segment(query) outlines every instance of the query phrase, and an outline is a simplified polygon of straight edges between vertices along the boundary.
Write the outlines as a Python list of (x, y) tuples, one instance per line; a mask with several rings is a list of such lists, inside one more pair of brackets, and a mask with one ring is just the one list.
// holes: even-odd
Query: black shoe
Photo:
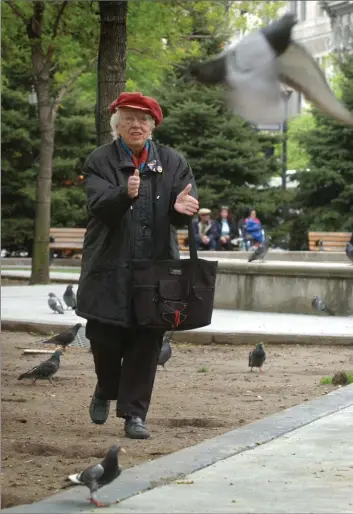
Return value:
[(104, 424), (107, 420), (109, 415), (110, 407), (110, 400), (99, 399), (99, 393), (98, 386), (96, 386), (90, 405), (89, 409), (89, 413), (92, 421), (96, 424)]
[(126, 418), (124, 427), (126, 436), (132, 439), (146, 439), (150, 437), (150, 435), (142, 419), (136, 416)]

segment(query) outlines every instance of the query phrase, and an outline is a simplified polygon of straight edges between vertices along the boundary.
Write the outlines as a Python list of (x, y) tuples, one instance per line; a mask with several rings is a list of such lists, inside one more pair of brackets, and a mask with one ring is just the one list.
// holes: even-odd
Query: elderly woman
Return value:
[(89, 155), (84, 167), (84, 183), (87, 194), (89, 218), (83, 249), (82, 268), (77, 297), (77, 314), (87, 319), (86, 336), (90, 340), (97, 380), (89, 411), (92, 421), (97, 424), (104, 424), (108, 418), (111, 400), (116, 400), (116, 415), (125, 419), (125, 433), (129, 438), (144, 439), (150, 437), (145, 422), (151, 398), (163, 333), (157, 330), (138, 328), (131, 306), (131, 286), (130, 263), (132, 259), (167, 259), (178, 258), (176, 235), (174, 227), (184, 226), (198, 210), (196, 187), (190, 166), (179, 153), (170, 148), (156, 144), (150, 140), (153, 129), (162, 122), (163, 114), (157, 101), (140, 93), (122, 93), (111, 105), (113, 142), (98, 148)]

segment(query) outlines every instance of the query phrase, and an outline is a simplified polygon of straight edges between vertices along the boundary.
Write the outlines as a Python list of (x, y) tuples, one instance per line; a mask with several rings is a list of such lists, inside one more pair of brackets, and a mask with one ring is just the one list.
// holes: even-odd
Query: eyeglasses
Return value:
[(121, 121), (122, 121), (127, 125), (132, 125), (135, 120), (139, 123), (139, 124), (144, 125), (148, 124), (150, 117), (147, 115), (136, 116), (128, 115), (124, 115), (122, 116), (121, 117)]

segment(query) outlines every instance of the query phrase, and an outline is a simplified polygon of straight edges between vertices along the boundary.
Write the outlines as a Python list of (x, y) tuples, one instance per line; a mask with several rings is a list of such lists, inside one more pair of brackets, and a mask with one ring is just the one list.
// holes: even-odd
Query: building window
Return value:
[(300, 3), (300, 20), (305, 22), (307, 13), (306, 6), (307, 8), (306, 3), (308, 3), (304, 0), (301, 0)]

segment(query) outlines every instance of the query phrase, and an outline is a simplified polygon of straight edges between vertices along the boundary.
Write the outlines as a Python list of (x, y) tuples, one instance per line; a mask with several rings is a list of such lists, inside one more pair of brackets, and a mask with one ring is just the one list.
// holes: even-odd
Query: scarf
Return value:
[(146, 162), (147, 162), (150, 145), (150, 143), (148, 139), (139, 157), (136, 157), (133, 153), (128, 147), (122, 138), (123, 137), (120, 137), (120, 141), (121, 145), (126, 152), (130, 157), (135, 167), (135, 169), (137, 169), (141, 172), (143, 169)]

